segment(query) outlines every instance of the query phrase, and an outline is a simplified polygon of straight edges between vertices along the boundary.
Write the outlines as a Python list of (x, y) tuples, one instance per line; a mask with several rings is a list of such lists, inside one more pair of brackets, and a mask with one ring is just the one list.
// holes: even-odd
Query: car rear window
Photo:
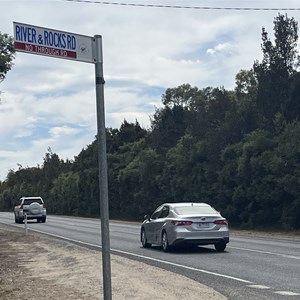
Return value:
[(35, 202), (41, 204), (43, 204), (43, 201), (41, 199), (37, 198), (38, 199), (32, 198), (27, 198), (29, 199), (24, 199), (24, 205), (30, 205), (30, 204)]
[(218, 212), (211, 207), (207, 206), (183, 206), (181, 207), (176, 207), (174, 210), (176, 214), (181, 215), (191, 215), (208, 214), (215, 214)]

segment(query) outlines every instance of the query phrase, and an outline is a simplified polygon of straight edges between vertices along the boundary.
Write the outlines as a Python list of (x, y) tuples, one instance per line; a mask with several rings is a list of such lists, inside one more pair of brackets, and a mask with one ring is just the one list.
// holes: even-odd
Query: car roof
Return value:
[(179, 202), (175, 203), (166, 203), (162, 205), (167, 205), (173, 208), (177, 207), (192, 206), (199, 206), (197, 207), (202, 206), (207, 207), (209, 206), (210, 208), (210, 205), (206, 203), (194, 202)]
[(40, 197), (32, 196), (34, 197), (22, 197), (19, 199), (43, 199)]

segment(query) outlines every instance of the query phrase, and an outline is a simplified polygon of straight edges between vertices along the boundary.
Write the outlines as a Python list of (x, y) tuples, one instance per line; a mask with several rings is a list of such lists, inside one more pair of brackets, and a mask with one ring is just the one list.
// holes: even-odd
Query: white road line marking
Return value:
[(246, 285), (251, 288), (262, 289), (270, 289), (270, 287), (262, 285)]
[(194, 271), (208, 274), (216, 276), (230, 279), (241, 282), (251, 284), (253, 283), (250, 281), (235, 277), (223, 274), (213, 272), (201, 269), (199, 269), (191, 267), (178, 264), (167, 261), (162, 260), (149, 257), (141, 255), (129, 253), (129, 252), (114, 249), (110, 249), (118, 253), (120, 253), (129, 255), (157, 262), (182, 268)]
[(296, 296), (300, 295), (299, 293), (297, 293), (286, 291), (278, 291), (273, 293), (286, 296)]
[(253, 252), (259, 253), (266, 254), (274, 255), (286, 258), (288, 258), (300, 260), (300, 256), (296, 256), (288, 255), (280, 253), (277, 253), (265, 251), (252, 249), (244, 248), (229, 246), (227, 247), (229, 248), (239, 250)]

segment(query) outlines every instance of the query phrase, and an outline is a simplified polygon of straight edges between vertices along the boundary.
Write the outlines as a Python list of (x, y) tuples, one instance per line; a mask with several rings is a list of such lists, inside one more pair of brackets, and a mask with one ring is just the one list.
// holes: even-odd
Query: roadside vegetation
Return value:
[[(156, 110), (151, 119), (151, 128), (143, 129), (138, 122), (130, 123), (124, 120), (119, 129), (107, 128), (108, 181), (109, 185), (110, 219), (139, 220), (157, 206), (163, 202), (196, 201), (207, 202), (219, 210), (229, 221), (230, 225), (238, 228), (300, 230), (300, 74), (298, 70), (300, 60), (297, 52), (298, 32), (298, 23), (292, 18), (279, 14), (274, 20), (274, 41), (270, 40), (268, 34), (263, 27), (261, 47), (263, 56), (262, 61), (255, 61), (251, 70), (241, 70), (236, 76), (236, 85), (234, 90), (227, 90), (222, 87), (208, 87), (200, 89), (187, 83), (177, 87), (167, 89), (162, 96), (163, 107)], [(64, 161), (49, 148), (42, 165), (34, 167), (20, 167), (9, 172), (5, 181), (0, 182), (0, 210), (11, 210), (17, 198), (27, 195), (41, 195), (45, 200), (49, 214), (62, 214), (80, 216), (99, 216), (99, 204), (97, 144), (96, 140), (81, 151), (72, 161)]]

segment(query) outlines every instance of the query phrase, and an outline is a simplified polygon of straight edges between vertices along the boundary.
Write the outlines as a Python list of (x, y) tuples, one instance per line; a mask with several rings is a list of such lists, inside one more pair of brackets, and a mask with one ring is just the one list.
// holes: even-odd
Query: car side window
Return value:
[(151, 215), (151, 219), (153, 219), (166, 218), (169, 214), (169, 207), (167, 206), (162, 206), (164, 207), (160, 207)]
[(162, 207), (159, 207), (159, 208), (155, 210), (151, 216), (151, 219), (155, 219), (159, 218), (162, 210)]
[(169, 207), (168, 206), (164, 206), (161, 212), (160, 218), (166, 218), (169, 214)]

